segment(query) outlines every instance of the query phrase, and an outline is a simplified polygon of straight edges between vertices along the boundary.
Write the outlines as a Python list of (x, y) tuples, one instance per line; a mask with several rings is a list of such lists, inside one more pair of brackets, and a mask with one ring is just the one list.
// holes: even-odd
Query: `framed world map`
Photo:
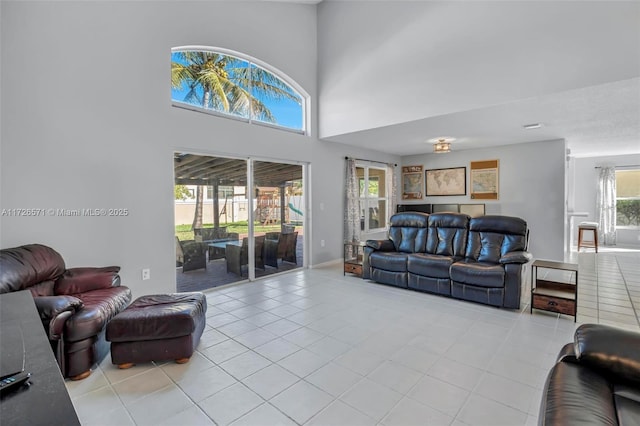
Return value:
[(466, 167), (459, 167), (457, 168), (451, 168), (426, 170), (426, 196), (453, 196), (466, 195)]

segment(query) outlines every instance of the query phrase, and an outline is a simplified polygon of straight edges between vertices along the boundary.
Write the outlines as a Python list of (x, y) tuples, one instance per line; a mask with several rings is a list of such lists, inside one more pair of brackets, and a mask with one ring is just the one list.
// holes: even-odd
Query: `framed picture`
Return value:
[(426, 170), (426, 196), (453, 196), (466, 195), (466, 167), (459, 167), (457, 168), (453, 168)]
[(402, 166), (402, 199), (423, 199), (423, 166)]
[(486, 160), (484, 161), (475, 161), (470, 163), (470, 173), (471, 199), (489, 199), (497, 200), (499, 193), (499, 160)]

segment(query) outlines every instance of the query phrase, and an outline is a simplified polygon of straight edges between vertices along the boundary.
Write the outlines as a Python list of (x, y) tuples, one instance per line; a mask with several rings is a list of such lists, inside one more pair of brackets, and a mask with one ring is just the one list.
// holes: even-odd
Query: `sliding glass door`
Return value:
[(176, 282), (178, 291), (195, 291), (299, 268), (304, 265), (304, 228), (306, 207), (303, 176), (306, 169), (303, 165), (269, 161), (251, 160), (184, 153), (176, 153), (174, 157), (175, 183)]

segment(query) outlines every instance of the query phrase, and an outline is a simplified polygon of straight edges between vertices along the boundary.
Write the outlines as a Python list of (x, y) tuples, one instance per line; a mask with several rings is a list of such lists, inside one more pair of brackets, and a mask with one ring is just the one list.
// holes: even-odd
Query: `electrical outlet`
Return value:
[(324, 239), (320, 241), (320, 243), (321, 247), (325, 247), (325, 241)]
[(150, 278), (150, 269), (142, 269), (142, 280), (149, 280)]

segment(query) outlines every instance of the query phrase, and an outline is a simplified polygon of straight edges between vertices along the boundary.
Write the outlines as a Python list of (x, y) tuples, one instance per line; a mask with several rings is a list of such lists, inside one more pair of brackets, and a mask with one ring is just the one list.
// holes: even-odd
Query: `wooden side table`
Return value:
[[(545, 260), (537, 260), (532, 263), (531, 298), (531, 305), (530, 312), (532, 313), (534, 308), (573, 316), (576, 322), (577, 310), (578, 276), (578, 265), (574, 264)], [(545, 279), (550, 271), (545, 274), (541, 273), (540, 269), (564, 271), (569, 273), (570, 277), (568, 280), (558, 279)], [(543, 274), (543, 279), (538, 276)]]
[(343, 275), (346, 275), (346, 273), (350, 273), (360, 277), (362, 277), (363, 268), (364, 242), (344, 242), (344, 251), (343, 255), (344, 265), (344, 270)]

